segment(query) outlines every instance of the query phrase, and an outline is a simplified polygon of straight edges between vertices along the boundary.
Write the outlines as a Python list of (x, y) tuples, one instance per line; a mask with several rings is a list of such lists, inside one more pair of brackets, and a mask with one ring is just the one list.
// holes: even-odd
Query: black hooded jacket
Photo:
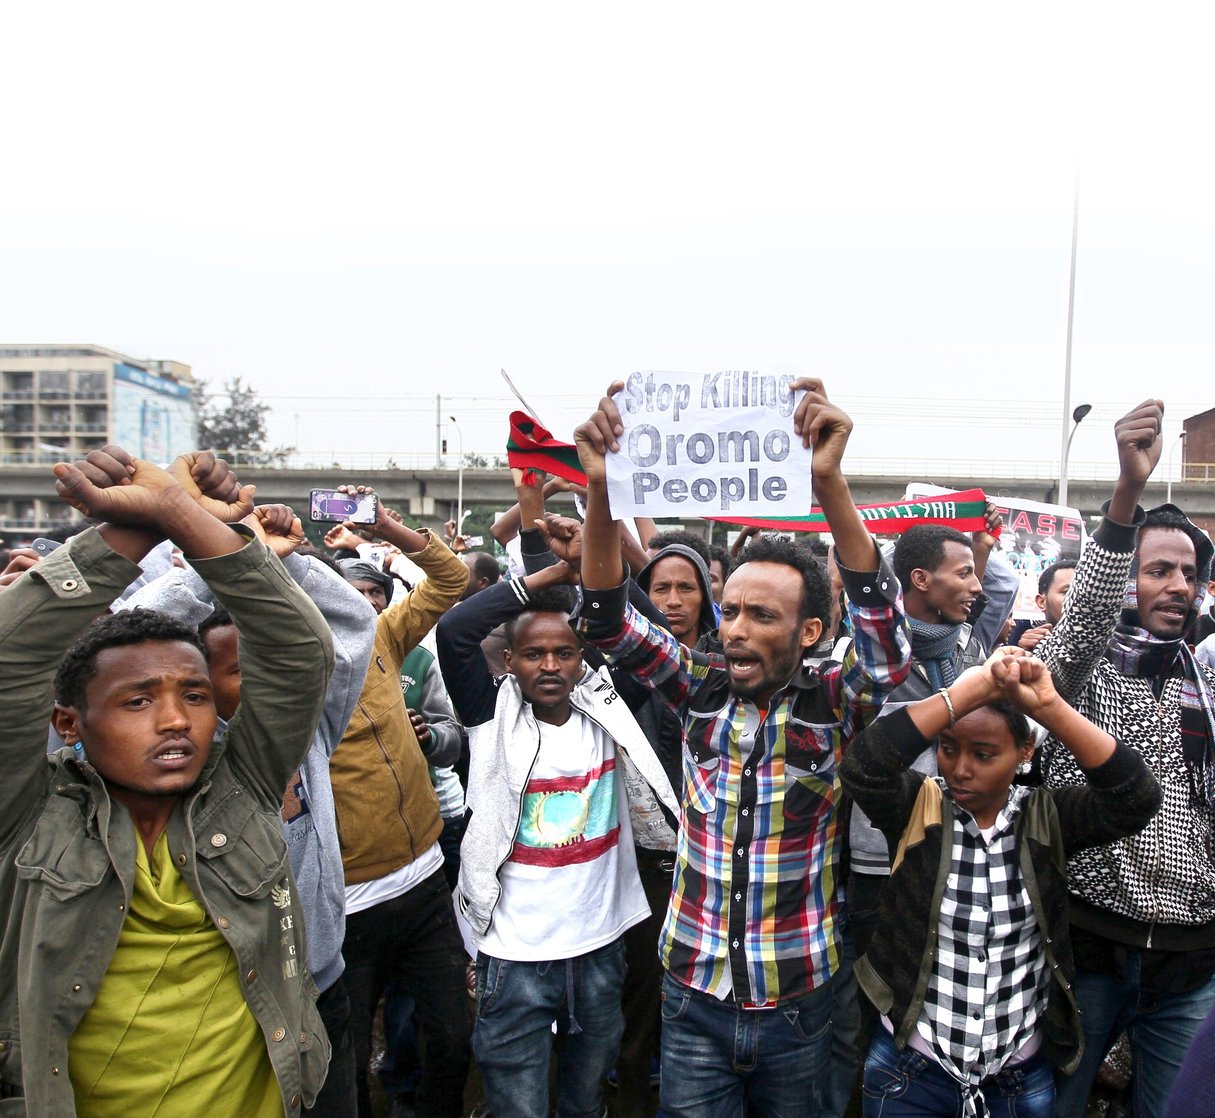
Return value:
[[(674, 789), (682, 797), (683, 781), (683, 730), (681, 721), (658, 692), (650, 692), (645, 703), (634, 711), (636, 719), (652, 745)], [(636, 577), (636, 583), (648, 595), (655, 565), (661, 560), (673, 555), (686, 559), (694, 566), (702, 592), (700, 623), (700, 637), (695, 647), (700, 651), (712, 653), (722, 651), (715, 618), (708, 568), (701, 556), (688, 546), (673, 544), (658, 552)]]

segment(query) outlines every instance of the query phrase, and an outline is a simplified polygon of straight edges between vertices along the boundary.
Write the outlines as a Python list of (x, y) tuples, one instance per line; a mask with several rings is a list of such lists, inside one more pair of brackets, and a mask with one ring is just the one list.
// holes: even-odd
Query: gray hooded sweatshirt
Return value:
[[(305, 919), (308, 967), (319, 990), (324, 991), (344, 972), (341, 949), (345, 934), (344, 876), (329, 771), (329, 759), (341, 739), (361, 694), (373, 647), (376, 617), (374, 609), (350, 584), (320, 561), (292, 554), (282, 564), (318, 608), (331, 629), (336, 661), (319, 725), (298, 774), (298, 785), (286, 791), (290, 817), (281, 824)], [(214, 611), (214, 600), (202, 579), (191, 569), (173, 568), (124, 600), (120, 608), (151, 608), (197, 626)]]

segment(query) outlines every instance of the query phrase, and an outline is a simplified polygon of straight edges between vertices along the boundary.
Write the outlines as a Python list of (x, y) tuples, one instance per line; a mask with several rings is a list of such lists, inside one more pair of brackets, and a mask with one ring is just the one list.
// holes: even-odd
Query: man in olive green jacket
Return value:
[[(323, 1083), (329, 1050), (306, 967), (303, 925), (277, 818), (285, 785), (309, 746), (323, 702), (334, 651), (322, 616), (252, 531), (227, 524), (251, 511), (251, 495), (208, 453), (181, 457), (167, 472), (111, 446), (75, 464), (55, 466), (60, 495), (81, 512), (106, 522), (75, 537), (0, 594), (0, 920), (0, 1115), (127, 1115), (155, 1111), (166, 1118), (199, 1113), (296, 1116)], [(150, 611), (105, 615), (106, 606), (139, 574), (138, 559), (165, 537), (178, 544), (235, 620), (242, 638), (242, 702), (224, 737), (212, 745), (216, 716), (205, 661), (192, 630)], [(46, 757), (46, 728), (54, 697), (54, 724), (68, 746)]]

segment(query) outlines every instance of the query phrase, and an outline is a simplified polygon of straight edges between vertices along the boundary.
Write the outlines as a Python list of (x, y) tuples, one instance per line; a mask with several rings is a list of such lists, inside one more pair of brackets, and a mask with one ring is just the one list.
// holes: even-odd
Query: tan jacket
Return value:
[(437, 840), (443, 825), (426, 763), (406, 711), (400, 679), (401, 663), (449, 607), (459, 600), (468, 582), (468, 567), (432, 534), (425, 551), (408, 557), (429, 576), (401, 600), (379, 616), (371, 661), (356, 711), (331, 761), (330, 770), (347, 886), (376, 880), (410, 863)]

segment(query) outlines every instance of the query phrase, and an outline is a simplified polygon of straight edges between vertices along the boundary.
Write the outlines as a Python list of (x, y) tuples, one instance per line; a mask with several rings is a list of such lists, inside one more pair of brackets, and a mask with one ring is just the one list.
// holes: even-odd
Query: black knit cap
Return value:
[(361, 581), (368, 581), (376, 583), (383, 589), (386, 601), (391, 602), (394, 589), (392, 577), (375, 564), (361, 559), (344, 559), (338, 561), (338, 567), (342, 575), (348, 582)]

